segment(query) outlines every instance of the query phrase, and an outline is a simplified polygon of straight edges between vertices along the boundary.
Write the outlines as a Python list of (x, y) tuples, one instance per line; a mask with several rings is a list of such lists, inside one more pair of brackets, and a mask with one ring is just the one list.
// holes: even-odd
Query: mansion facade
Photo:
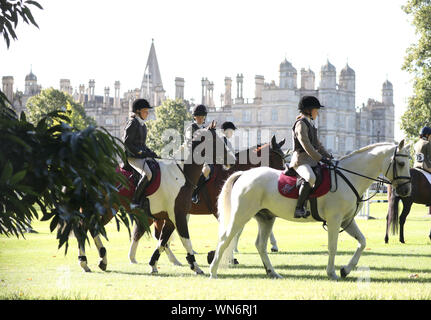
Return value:
[[(283, 150), (292, 149), (292, 126), (298, 113), (297, 107), (300, 99), (306, 95), (314, 95), (325, 107), (319, 114), (316, 124), (318, 128), (320, 140), (325, 147), (336, 156), (341, 156), (366, 145), (382, 141), (394, 142), (394, 119), (393, 86), (387, 79), (383, 84), (381, 102), (370, 99), (360, 107), (356, 106), (355, 91), (355, 72), (347, 63), (337, 76), (336, 68), (328, 61), (320, 69), (320, 81), (316, 85), (316, 77), (313, 70), (301, 68), (299, 86), (297, 69), (286, 59), (279, 65), (279, 80), (266, 82), (264, 76), (256, 75), (254, 79), (255, 89), (254, 98), (243, 98), (244, 77), (241, 73), (235, 77), (236, 87), (232, 86), (232, 78), (224, 77), (224, 92), (221, 96), (221, 105), (216, 108), (213, 97), (214, 83), (202, 77), (202, 96), (195, 100), (206, 105), (209, 109), (207, 123), (215, 119), (219, 126), (225, 121), (232, 121), (238, 127), (232, 142), (235, 149), (241, 150), (260, 143), (270, 142), (272, 135), (276, 135), (278, 141), (287, 138)], [(95, 79), (90, 79), (86, 87), (83, 83), (74, 89), (68, 79), (60, 79), (60, 90), (72, 95), (75, 100), (83, 104), (87, 114), (95, 119), (98, 125), (106, 128), (113, 135), (121, 139), (124, 127), (131, 111), (133, 101), (138, 98), (146, 98), (152, 106), (158, 107), (166, 98), (154, 45), (152, 41), (142, 81), (138, 88), (126, 91), (121, 95), (121, 81), (115, 81), (113, 95), (110, 87), (105, 87), (103, 96), (95, 95)], [(12, 76), (2, 76), (2, 90), (11, 102), (18, 113), (24, 110), (28, 98), (39, 93), (42, 88), (37, 82), (37, 78), (32, 71), (25, 78), (25, 92), (14, 92), (14, 81)], [(184, 89), (185, 83), (184, 78), (175, 77), (175, 98), (183, 99), (190, 111), (194, 104), (184, 100)], [(154, 119), (154, 110), (149, 117)]]

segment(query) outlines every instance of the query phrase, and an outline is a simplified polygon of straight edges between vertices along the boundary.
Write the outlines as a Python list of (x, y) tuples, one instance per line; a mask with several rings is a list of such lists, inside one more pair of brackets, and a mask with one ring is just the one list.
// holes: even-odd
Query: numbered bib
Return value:
[(419, 162), (423, 162), (425, 158), (423, 153), (417, 153), (416, 156), (416, 161)]

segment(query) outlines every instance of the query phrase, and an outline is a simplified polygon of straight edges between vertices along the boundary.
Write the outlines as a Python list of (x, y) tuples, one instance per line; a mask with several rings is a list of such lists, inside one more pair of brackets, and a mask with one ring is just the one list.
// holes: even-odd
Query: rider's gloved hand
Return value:
[(332, 166), (333, 164), (331, 160), (331, 159), (325, 157), (321, 157), (323, 158), (319, 161), (321, 162), (328, 165), (328, 166)]

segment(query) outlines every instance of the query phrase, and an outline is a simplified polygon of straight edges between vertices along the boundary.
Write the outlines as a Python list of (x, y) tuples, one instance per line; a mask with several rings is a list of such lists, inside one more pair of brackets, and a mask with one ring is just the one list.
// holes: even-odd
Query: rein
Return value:
[[(395, 159), (397, 156), (402, 157), (410, 157), (407, 155), (397, 153), (397, 147), (396, 147), (390, 163), (386, 171), (385, 175), (386, 177), (392, 164), (393, 170), (393, 178), (392, 182), (387, 179), (378, 177), (376, 178), (370, 177), (338, 166), (339, 160), (336, 161), (335, 165), (327, 167), (328, 169), (333, 170), (335, 175), (335, 182), (336, 186), (334, 191), (331, 190), (331, 192), (336, 192), (338, 188), (337, 174), (347, 183), (347, 184), (355, 195), (357, 199), (355, 212), (352, 219), (343, 230), (340, 231), (340, 233), (344, 231), (353, 221), (357, 213), (359, 206), (361, 202), (365, 202), (373, 198), (378, 192), (385, 182), (385, 184), (393, 185), (393, 181), (403, 179), (407, 179), (407, 181), (397, 186), (401, 186), (410, 182), (411, 182), (411, 177), (403, 176), (398, 176), (395, 163)], [(378, 182), (378, 186), (376, 192), (370, 197), (366, 199), (359, 195), (358, 191), (356, 189), (350, 181), (340, 170), (342, 170), (355, 175), (377, 182)]]

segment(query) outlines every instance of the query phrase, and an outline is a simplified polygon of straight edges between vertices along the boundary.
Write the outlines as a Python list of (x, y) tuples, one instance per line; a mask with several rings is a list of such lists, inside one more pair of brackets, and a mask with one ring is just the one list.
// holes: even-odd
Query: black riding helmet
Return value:
[(198, 105), (194, 108), (193, 112), (193, 116), (206, 116), (207, 114), (207, 110), (205, 106), (201, 104), (202, 105)]
[(223, 123), (221, 127), (223, 130), (230, 129), (236, 130), (237, 129), (235, 125), (231, 122), (229, 121), (227, 121)]
[(303, 96), (299, 102), (298, 107), (299, 111), (304, 112), (308, 112), (315, 108), (322, 108), (325, 106), (322, 106), (317, 98), (313, 96)]
[(136, 112), (141, 109), (146, 108), (150, 109), (152, 108), (149, 103), (146, 99), (140, 98), (141, 99), (137, 99), (133, 102), (132, 109), (133, 112)]

